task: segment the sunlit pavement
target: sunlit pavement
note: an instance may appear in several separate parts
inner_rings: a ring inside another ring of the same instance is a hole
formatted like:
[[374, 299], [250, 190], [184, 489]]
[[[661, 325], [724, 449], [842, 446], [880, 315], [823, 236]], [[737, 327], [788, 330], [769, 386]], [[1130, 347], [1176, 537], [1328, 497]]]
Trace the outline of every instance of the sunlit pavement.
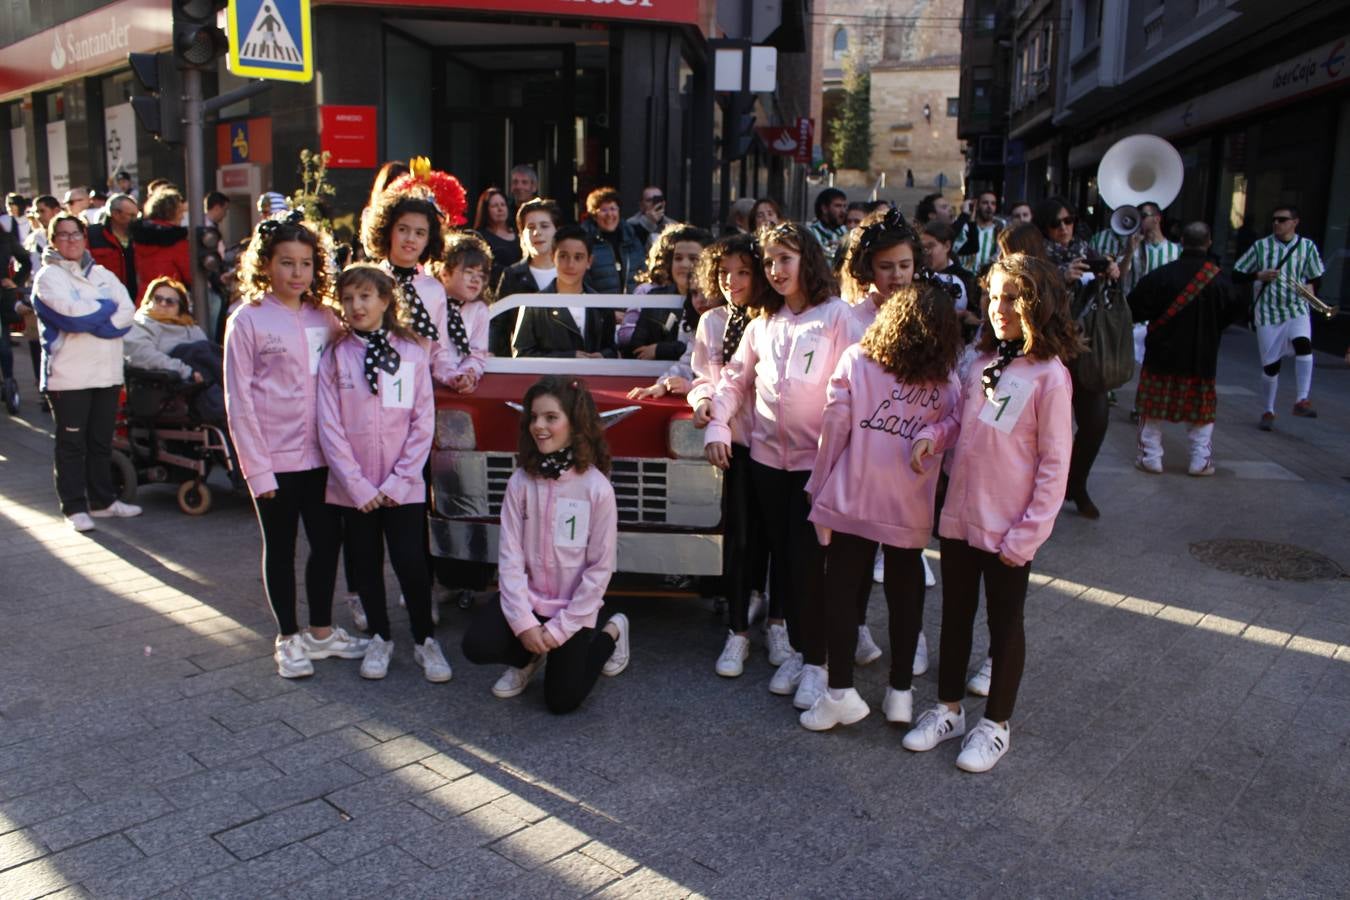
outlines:
[[[305, 682], [278, 679], [270, 658], [273, 625], [261, 595], [256, 527], [247, 501], [218, 492], [216, 509], [198, 520], [179, 513], [170, 487], [143, 488], [145, 515], [78, 536], [63, 525], [52, 489], [50, 419], [37, 411], [28, 379], [22, 417], [0, 421], [0, 898], [46, 896], [585, 896], [1344, 896], [1350, 871], [1350, 580], [1266, 580], [1217, 570], [1193, 556], [1192, 543], [1246, 538], [1299, 546], [1350, 567], [1350, 371], [1338, 358], [1319, 356], [1313, 395], [1320, 419], [1290, 417], [1293, 365], [1286, 366], [1277, 432], [1259, 433], [1254, 338], [1230, 330], [1221, 364], [1216, 477], [1186, 477], [1183, 430], [1169, 428], [1164, 476], [1137, 472], [1125, 389], [1090, 488], [1104, 518], [1091, 523], [1066, 510], [1037, 563], [1027, 614], [1029, 653], [1008, 756], [987, 776], [955, 770], [956, 743], [910, 755], [879, 713], [889, 655], [860, 673], [860, 689], [875, 711], [858, 725], [822, 735], [801, 730], [788, 701], [766, 692], [771, 671], [758, 638], [744, 677], [725, 681], [712, 672], [724, 633], [705, 601], [618, 600], [633, 622], [633, 665], [618, 679], [604, 679], [578, 713], [558, 718], [545, 712], [539, 683], [511, 702], [489, 695], [498, 670], [471, 667], [457, 651], [466, 614], [447, 602], [439, 632], [455, 670], [450, 685], [427, 685], [412, 661], [405, 615], [394, 609], [396, 660], [385, 682], [362, 682], [355, 662], [323, 660]], [[941, 586], [928, 596], [926, 631], [936, 664]], [[870, 615], [875, 636], [885, 648], [885, 607], [877, 591]], [[920, 704], [936, 698], [936, 665], [915, 684]], [[966, 713], [973, 724], [983, 704], [970, 697]]]

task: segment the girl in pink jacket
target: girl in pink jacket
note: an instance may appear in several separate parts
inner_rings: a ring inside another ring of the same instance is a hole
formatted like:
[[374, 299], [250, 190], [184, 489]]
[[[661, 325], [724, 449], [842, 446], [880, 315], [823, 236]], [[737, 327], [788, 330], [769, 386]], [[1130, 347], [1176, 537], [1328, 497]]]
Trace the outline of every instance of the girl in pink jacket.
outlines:
[[[964, 741], [956, 765], [967, 772], [988, 772], [1011, 745], [1009, 725], [1025, 659], [1023, 611], [1033, 556], [1049, 536], [1065, 494], [1072, 441], [1071, 380], [1063, 361], [1075, 357], [1083, 345], [1058, 270], [1037, 258], [1015, 253], [996, 262], [989, 275], [988, 327], [982, 333], [976, 358], [965, 381], [959, 437], [951, 461], [950, 479], [939, 524], [943, 594], [938, 704], [919, 719], [902, 743], [908, 750], [923, 751], [966, 733], [963, 699], [981, 580], [986, 592], [993, 671], [985, 715]], [[941, 434], [926, 430], [915, 443], [915, 459], [922, 462], [941, 449]]]
[[[317, 375], [321, 357], [339, 333], [339, 322], [331, 307], [331, 282], [326, 262], [330, 257], [326, 241], [294, 212], [283, 219], [269, 219], [260, 223], [242, 260], [240, 282], [246, 300], [227, 321], [224, 361], [225, 401], [229, 426], [241, 470], [253, 497], [263, 539], [262, 562], [265, 592], [279, 627], [273, 655], [281, 677], [298, 678], [313, 674], [312, 660], [329, 657], [361, 658], [368, 643], [332, 626], [332, 602], [340, 540], [339, 512], [324, 499], [328, 473], [319, 442], [317, 419]], [[311, 549], [304, 575], [311, 628], [301, 633], [297, 623], [295, 589], [295, 541], [301, 520]]]
[[811, 520], [820, 543], [826, 546], [826, 566], [830, 587], [837, 599], [829, 607], [829, 687], [799, 719], [808, 730], [821, 731], [862, 720], [871, 710], [853, 686], [853, 666], [859, 638], [857, 605], [847, 600], [870, 586], [873, 561], [879, 544], [883, 548], [892, 655], [890, 681], [882, 708], [889, 722], [909, 724], [912, 719], [912, 661], [921, 629], [924, 595], [922, 551], [931, 538], [939, 458], [911, 462], [920, 435], [939, 453], [954, 443], [959, 429], [960, 385], [953, 372], [962, 345], [959, 320], [947, 292], [929, 280], [892, 294], [859, 344], [846, 350], [830, 380], [818, 456], [805, 490], [812, 498]]
[[615, 568], [617, 513], [614, 491], [608, 479], [610, 458], [593, 398], [582, 381], [547, 375], [528, 390], [523, 400], [518, 453], [519, 466], [509, 479], [502, 505], [498, 570], [499, 602], [480, 606], [466, 631], [462, 646], [464, 657], [477, 664], [506, 664], [508, 668], [491, 689], [495, 697], [510, 698], [522, 693], [539, 667], [545, 664], [545, 702], [551, 712], [562, 714], [578, 708], [601, 674], [616, 676], [626, 668], [630, 659], [628, 619], [621, 613], [607, 614], [603, 597]]
[[394, 280], [376, 265], [356, 264], [343, 271], [337, 285], [347, 331], [321, 361], [319, 376], [320, 443], [329, 466], [327, 501], [341, 508], [351, 568], [372, 636], [359, 674], [369, 679], [385, 678], [394, 648], [385, 601], [383, 547], [387, 545], [392, 566], [406, 601], [414, 643], [414, 657], [429, 682], [449, 682], [452, 672], [435, 637], [431, 611], [431, 580], [422, 546], [425, 523], [425, 488], [422, 472], [431, 448], [435, 414], [430, 373], [424, 349], [398, 317]]
[[732, 359], [724, 364], [710, 398], [702, 401], [695, 411], [695, 424], [706, 424], [705, 451], [710, 462], [726, 470], [731, 462], [731, 424], [745, 405], [753, 404], [749, 451], [755, 500], [769, 545], [771, 594], [783, 599], [793, 653], [778, 669], [769, 686], [772, 693], [794, 696], [794, 706], [807, 710], [825, 688], [827, 646], [824, 585], [824, 555], [808, 519], [809, 501], [804, 488], [816, 458], [828, 377], [844, 350], [860, 337], [847, 304], [834, 295], [834, 279], [820, 244], [804, 226], [789, 221], [761, 232], [762, 263], [772, 291], [765, 294], [764, 313], [749, 324]]
[[446, 238], [443, 258], [432, 264], [431, 269], [445, 290], [447, 301], [447, 329], [450, 335], [451, 353], [441, 355], [441, 371], [433, 373], [435, 379], [459, 393], [469, 393], [475, 390], [484, 372], [488, 348], [490, 313], [482, 295], [492, 268], [492, 252], [486, 241], [475, 232], [452, 231]]

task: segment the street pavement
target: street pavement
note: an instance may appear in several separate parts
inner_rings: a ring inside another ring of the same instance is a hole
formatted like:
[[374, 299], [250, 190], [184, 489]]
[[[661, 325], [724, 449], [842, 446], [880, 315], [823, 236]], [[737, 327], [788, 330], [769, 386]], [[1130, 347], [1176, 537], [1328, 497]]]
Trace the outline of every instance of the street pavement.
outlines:
[[[51, 420], [36, 410], [28, 379], [23, 414], [0, 425], [0, 898], [59, 897], [721, 897], [1330, 897], [1350, 894], [1350, 580], [1270, 580], [1213, 569], [1190, 552], [1193, 542], [1242, 538], [1296, 545], [1350, 567], [1346, 508], [1350, 495], [1350, 367], [1319, 354], [1313, 394], [1322, 418], [1292, 419], [1292, 364], [1283, 380], [1277, 432], [1259, 433], [1254, 337], [1234, 329], [1224, 338], [1214, 478], [1187, 477], [1182, 429], [1168, 431], [1165, 475], [1138, 473], [1125, 389], [1090, 487], [1105, 516], [1092, 523], [1066, 509], [1036, 562], [1027, 606], [1028, 660], [1006, 758], [988, 775], [955, 770], [956, 741], [913, 755], [879, 713], [889, 656], [858, 673], [873, 716], [825, 735], [803, 731], [788, 700], [767, 693], [771, 671], [758, 638], [744, 677], [725, 681], [712, 672], [725, 633], [705, 600], [617, 598], [634, 623], [630, 670], [601, 684], [576, 714], [556, 718], [544, 710], [540, 683], [510, 702], [488, 693], [500, 670], [471, 667], [458, 652], [467, 614], [446, 602], [439, 632], [455, 670], [451, 684], [428, 685], [412, 662], [405, 614], [394, 609], [396, 660], [385, 682], [363, 682], [356, 661], [320, 661], [310, 680], [282, 681], [269, 658], [274, 627], [261, 593], [256, 526], [247, 501], [218, 490], [216, 508], [201, 519], [180, 514], [169, 486], [143, 488], [145, 515], [78, 536], [62, 524], [50, 478]], [[936, 662], [941, 587], [928, 592], [925, 631]], [[915, 683], [918, 705], [936, 699], [936, 665]], [[885, 605], [875, 590], [869, 619], [884, 649]], [[968, 722], [976, 722], [983, 701], [968, 699]], [[972, 667], [985, 651], [981, 624]]]

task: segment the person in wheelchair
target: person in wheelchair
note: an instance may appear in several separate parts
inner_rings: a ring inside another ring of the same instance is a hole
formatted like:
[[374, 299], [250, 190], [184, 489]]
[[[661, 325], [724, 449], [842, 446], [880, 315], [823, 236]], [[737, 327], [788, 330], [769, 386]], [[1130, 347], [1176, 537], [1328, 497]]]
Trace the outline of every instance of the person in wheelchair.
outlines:
[[190, 401], [193, 414], [206, 424], [225, 425], [222, 371], [222, 348], [209, 340], [192, 315], [186, 287], [176, 279], [160, 276], [150, 282], [135, 314], [131, 331], [124, 337], [124, 363], [131, 368], [176, 374], [186, 384], [195, 386]]

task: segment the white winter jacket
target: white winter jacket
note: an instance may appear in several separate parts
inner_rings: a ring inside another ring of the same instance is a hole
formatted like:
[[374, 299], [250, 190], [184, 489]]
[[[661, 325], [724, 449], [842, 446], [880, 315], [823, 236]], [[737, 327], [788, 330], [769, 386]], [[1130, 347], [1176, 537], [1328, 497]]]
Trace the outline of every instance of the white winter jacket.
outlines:
[[123, 383], [122, 336], [131, 325], [135, 309], [122, 283], [108, 270], [95, 264], [88, 252], [80, 262], [67, 260], [53, 249], [48, 249], [34, 281], [33, 293], [43, 348], [41, 387], [43, 391], [74, 390], [115, 386]]

